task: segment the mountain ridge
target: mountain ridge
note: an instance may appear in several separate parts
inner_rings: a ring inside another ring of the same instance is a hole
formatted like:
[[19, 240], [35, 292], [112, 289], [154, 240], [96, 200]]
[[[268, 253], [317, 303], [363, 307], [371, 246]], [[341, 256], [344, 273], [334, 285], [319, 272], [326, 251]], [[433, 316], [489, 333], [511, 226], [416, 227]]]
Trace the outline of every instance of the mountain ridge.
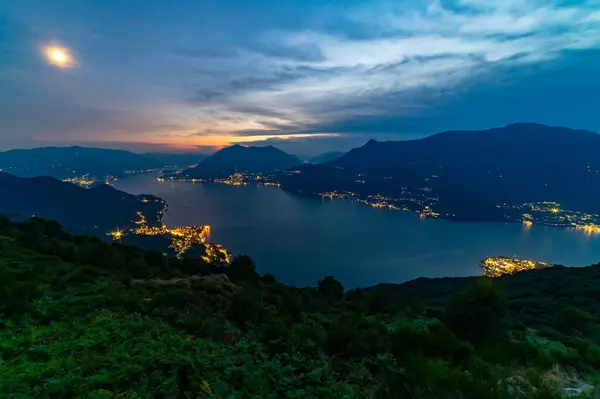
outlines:
[[447, 131], [416, 140], [379, 142], [372, 140], [335, 160], [322, 164], [303, 167], [300, 174], [282, 177], [282, 189], [309, 194], [337, 191], [353, 192], [364, 197], [378, 194], [392, 198], [400, 198], [410, 191], [414, 197], [419, 190], [431, 199], [426, 206], [436, 209], [442, 217], [466, 220], [504, 220], [503, 215], [496, 207], [503, 204], [515, 205], [532, 202], [553, 201], [563, 204], [571, 209], [600, 214], [600, 208], [592, 198], [600, 198], [600, 161], [596, 155], [600, 152], [600, 135], [593, 132], [538, 124], [525, 123], [478, 131]]
[[[126, 229], [135, 225], [134, 221], [140, 218], [136, 212], [143, 212], [149, 220], [155, 220], [165, 205], [164, 201], [151, 195], [145, 195], [137, 196], [120, 191], [108, 185], [100, 185], [87, 189], [46, 176], [23, 178], [0, 171], [0, 213], [9, 214], [33, 215], [47, 219], [56, 220], [63, 225], [87, 231], [103, 233], [114, 230], [117, 226]], [[142, 199], [149, 200], [142, 203]]]
[[303, 164], [300, 159], [285, 152], [271, 145], [262, 147], [256, 146], [242, 146], [237, 144], [222, 149], [199, 163], [196, 167], [187, 169], [182, 172], [182, 176], [209, 179], [226, 177], [236, 172], [263, 173], [269, 173]]
[[87, 175], [100, 181], [104, 181], [108, 176], [121, 177], [125, 175], [127, 171], [138, 171], [156, 169], [171, 165], [186, 166], [198, 162], [203, 158], [202, 154], [135, 153], [130, 151], [97, 147], [75, 146], [47, 146], [29, 149], [16, 149], [0, 152], [0, 170], [23, 177], [33, 177], [46, 175], [60, 179], [72, 178]]

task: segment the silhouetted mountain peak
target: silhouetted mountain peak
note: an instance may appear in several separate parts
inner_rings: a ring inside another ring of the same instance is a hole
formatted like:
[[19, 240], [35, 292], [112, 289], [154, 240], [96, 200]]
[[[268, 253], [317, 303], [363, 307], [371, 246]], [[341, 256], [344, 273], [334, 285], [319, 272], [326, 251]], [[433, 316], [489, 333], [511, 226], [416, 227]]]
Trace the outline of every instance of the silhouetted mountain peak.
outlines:
[[[306, 168], [303, 173], [289, 177], [282, 185], [284, 189], [313, 193], [343, 190], [364, 195], [381, 194], [391, 198], [404, 198], [407, 191], [431, 193], [431, 206], [438, 212], [462, 219], [502, 219], [498, 206], [506, 203], [515, 205], [530, 202], [557, 202], [569, 209], [599, 214], [600, 182], [600, 135], [589, 131], [550, 126], [534, 123], [517, 123], [498, 128], [476, 131], [448, 131], [417, 140], [377, 142], [373, 140], [328, 163], [330, 170], [319, 165]], [[359, 184], [356, 180], [357, 174], [364, 176]]]
[[183, 174], [191, 177], [212, 178], [227, 176], [235, 172], [257, 172], [266, 173], [289, 168], [302, 164], [301, 160], [271, 145], [262, 147], [256, 146], [249, 146], [233, 145], [217, 152], [208, 158], [199, 163], [196, 168], [189, 169], [183, 172]]

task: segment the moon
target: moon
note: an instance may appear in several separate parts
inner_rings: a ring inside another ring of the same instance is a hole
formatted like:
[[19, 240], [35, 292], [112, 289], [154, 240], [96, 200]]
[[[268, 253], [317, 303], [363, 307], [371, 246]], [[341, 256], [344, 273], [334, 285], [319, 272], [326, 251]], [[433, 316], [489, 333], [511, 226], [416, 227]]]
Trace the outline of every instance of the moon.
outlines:
[[62, 47], [54, 46], [47, 46], [44, 50], [47, 61], [52, 65], [56, 66], [60, 68], [70, 68], [74, 66], [73, 58], [68, 49]]

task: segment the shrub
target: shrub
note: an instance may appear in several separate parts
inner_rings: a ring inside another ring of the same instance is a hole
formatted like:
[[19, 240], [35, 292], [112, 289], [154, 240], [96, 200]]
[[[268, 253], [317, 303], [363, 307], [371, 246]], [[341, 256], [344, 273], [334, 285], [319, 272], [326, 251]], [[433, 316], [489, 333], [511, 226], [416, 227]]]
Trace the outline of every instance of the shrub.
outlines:
[[566, 306], [556, 313], [554, 321], [555, 326], [558, 330], [567, 334], [577, 332], [584, 334], [589, 333], [594, 323], [594, 317], [585, 311], [573, 306]]
[[507, 327], [508, 301], [506, 295], [494, 286], [491, 280], [480, 280], [472, 289], [460, 293], [454, 296], [449, 302], [445, 311], [444, 318], [448, 326], [459, 336], [473, 342], [480, 342], [488, 339], [501, 337], [505, 334]]
[[232, 321], [236, 323], [240, 327], [244, 327], [247, 322], [254, 324], [260, 323], [265, 313], [261, 292], [257, 289], [246, 287], [234, 295], [228, 313]]

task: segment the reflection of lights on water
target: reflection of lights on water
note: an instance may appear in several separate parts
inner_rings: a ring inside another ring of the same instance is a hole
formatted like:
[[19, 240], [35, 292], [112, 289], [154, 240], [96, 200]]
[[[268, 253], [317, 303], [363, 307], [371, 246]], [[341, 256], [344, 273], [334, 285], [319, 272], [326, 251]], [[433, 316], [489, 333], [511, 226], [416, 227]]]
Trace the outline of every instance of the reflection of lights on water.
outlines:
[[586, 235], [599, 234], [600, 232], [600, 226], [593, 224], [589, 224], [587, 225], [580, 225], [576, 226], [577, 231], [578, 230], [583, 230]]

